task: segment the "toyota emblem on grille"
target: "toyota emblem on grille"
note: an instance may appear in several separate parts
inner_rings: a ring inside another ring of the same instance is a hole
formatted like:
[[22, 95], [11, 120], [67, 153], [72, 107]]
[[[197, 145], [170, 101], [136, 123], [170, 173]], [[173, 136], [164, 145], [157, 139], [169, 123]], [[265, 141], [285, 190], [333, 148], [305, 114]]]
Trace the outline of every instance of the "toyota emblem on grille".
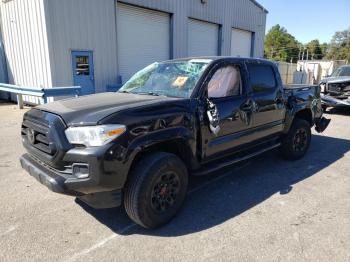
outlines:
[[34, 144], [35, 140], [35, 131], [32, 129], [28, 129], [27, 135], [28, 141], [32, 144]]

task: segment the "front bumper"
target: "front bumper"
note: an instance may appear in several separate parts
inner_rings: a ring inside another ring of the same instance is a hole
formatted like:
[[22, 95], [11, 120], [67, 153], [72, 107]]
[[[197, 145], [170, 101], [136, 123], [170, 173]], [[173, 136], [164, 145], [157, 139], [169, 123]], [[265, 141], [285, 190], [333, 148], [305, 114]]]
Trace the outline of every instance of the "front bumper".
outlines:
[[25, 154], [20, 157], [20, 162], [23, 169], [24, 169], [32, 176], [42, 184], [49, 188], [51, 191], [64, 194], [78, 196], [83, 194], [68, 189], [65, 184], [67, 177], [63, 176], [52, 170], [40, 163], [36, 161], [31, 157], [27, 154]]
[[[103, 189], [96, 184], [93, 178], [83, 179], [73, 178], [71, 174], [65, 174], [53, 169], [41, 162], [35, 159], [28, 154], [25, 154], [20, 157], [20, 161], [22, 168], [26, 170], [33, 177], [52, 191], [54, 192], [77, 197], [89, 205], [95, 208], [107, 208], [120, 206], [122, 201], [122, 189], [116, 189], [105, 191], [98, 191]], [[79, 186], [80, 182], [83, 186], [90, 185], [97, 191], [88, 193], [80, 192], [85, 190]]]
[[339, 99], [335, 97], [329, 95], [321, 94], [322, 104], [327, 107], [345, 108], [350, 108], [350, 98], [346, 99]]

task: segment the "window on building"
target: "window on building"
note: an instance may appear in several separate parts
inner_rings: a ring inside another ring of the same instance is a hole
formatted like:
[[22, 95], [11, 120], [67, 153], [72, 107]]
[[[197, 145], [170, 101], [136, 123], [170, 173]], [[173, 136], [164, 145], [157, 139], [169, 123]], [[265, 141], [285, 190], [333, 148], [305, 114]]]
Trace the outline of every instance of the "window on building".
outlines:
[[89, 58], [88, 56], [77, 56], [76, 59], [76, 75], [90, 75]]
[[225, 66], [218, 69], [214, 74], [208, 84], [208, 96], [211, 98], [227, 97], [232, 96], [237, 96], [241, 94], [241, 90], [242, 88], [240, 71], [238, 66], [228, 65], [230, 66]]
[[248, 64], [248, 69], [250, 77], [250, 82], [253, 93], [269, 92], [274, 90], [276, 86], [276, 84], [275, 75], [271, 66], [258, 64]]

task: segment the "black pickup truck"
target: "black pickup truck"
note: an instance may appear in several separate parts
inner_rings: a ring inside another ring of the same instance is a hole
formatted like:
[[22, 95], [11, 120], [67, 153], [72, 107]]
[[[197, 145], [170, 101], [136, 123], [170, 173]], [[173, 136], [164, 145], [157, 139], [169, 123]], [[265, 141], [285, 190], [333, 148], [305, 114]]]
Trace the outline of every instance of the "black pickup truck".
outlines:
[[151, 228], [166, 224], [177, 212], [185, 199], [189, 175], [204, 175], [278, 147], [282, 155], [289, 159], [299, 159], [307, 152], [310, 142], [312, 125], [321, 133], [330, 121], [322, 117], [320, 90], [318, 86], [283, 87], [277, 67], [274, 63], [260, 59], [221, 57], [203, 57], [167, 61], [153, 64], [135, 74], [118, 92], [98, 94], [63, 100], [35, 107], [24, 114], [21, 132], [23, 145], [27, 151], [20, 159], [22, 167], [30, 174], [53, 191], [74, 196], [96, 208], [116, 207], [123, 204], [129, 217], [142, 227]]

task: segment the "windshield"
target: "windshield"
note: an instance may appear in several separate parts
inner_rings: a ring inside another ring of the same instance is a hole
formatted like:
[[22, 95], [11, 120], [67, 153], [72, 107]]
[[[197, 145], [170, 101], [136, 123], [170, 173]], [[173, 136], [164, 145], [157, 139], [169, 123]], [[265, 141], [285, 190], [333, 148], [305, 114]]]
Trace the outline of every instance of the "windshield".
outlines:
[[153, 63], [135, 74], [131, 79], [124, 84], [118, 92], [139, 94], [162, 95], [167, 96], [188, 98], [190, 97], [195, 86], [205, 69], [210, 62], [210, 60], [200, 59], [193, 59], [193, 60]]
[[332, 77], [345, 76], [350, 76], [350, 66], [346, 66], [348, 67], [340, 67], [335, 70], [331, 75]]

